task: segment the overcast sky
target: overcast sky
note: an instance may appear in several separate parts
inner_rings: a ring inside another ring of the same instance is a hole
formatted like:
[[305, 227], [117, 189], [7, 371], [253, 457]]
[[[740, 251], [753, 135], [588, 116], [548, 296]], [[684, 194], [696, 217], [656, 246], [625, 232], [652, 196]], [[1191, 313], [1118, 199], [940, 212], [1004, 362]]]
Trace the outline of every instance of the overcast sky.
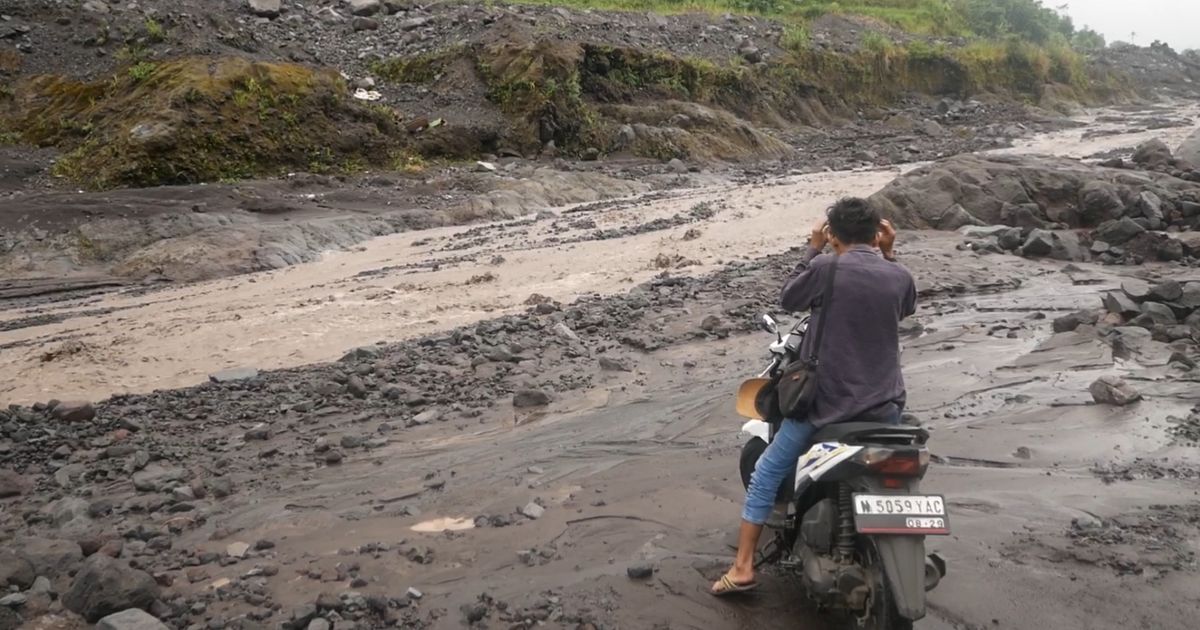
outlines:
[[1136, 44], [1147, 45], [1157, 39], [1164, 41], [1177, 49], [1200, 48], [1200, 0], [1043, 0], [1044, 5], [1052, 7], [1068, 6], [1066, 11], [1074, 20], [1077, 27], [1089, 26], [1103, 34], [1110, 41], [1130, 41], [1131, 33], [1136, 33]]

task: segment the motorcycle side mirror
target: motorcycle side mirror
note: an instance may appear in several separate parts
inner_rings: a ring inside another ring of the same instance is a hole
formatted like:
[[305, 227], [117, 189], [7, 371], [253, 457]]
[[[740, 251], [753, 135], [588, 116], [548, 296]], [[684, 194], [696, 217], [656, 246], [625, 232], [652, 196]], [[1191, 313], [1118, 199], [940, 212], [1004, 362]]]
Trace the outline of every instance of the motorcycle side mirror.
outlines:
[[768, 314], [763, 314], [762, 319], [761, 326], [764, 331], [778, 336], [779, 332], [777, 322]]

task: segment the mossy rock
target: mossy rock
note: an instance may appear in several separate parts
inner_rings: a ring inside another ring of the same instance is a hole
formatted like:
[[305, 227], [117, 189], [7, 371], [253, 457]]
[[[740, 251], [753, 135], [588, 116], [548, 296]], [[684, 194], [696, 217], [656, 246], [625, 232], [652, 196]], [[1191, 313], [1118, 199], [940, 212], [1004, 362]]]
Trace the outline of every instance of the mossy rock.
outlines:
[[60, 147], [67, 152], [56, 166], [56, 174], [91, 188], [133, 187], [204, 182], [276, 174], [291, 169], [332, 172], [385, 164], [405, 140], [394, 117], [386, 109], [364, 105], [352, 100], [342, 79], [335, 72], [291, 64], [262, 63], [235, 57], [216, 59], [187, 58], [159, 63], [142, 62], [104, 81], [83, 83], [55, 76], [36, 76], [17, 83], [0, 119], [31, 144]]

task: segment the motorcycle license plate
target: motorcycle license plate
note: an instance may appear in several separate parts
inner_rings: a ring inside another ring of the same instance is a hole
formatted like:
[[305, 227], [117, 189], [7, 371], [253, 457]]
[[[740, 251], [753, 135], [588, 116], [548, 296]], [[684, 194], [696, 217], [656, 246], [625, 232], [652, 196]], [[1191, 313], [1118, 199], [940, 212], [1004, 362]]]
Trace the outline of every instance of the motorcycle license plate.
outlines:
[[950, 533], [944, 496], [936, 495], [883, 495], [853, 494], [853, 508], [857, 533], [870, 534], [946, 535]]

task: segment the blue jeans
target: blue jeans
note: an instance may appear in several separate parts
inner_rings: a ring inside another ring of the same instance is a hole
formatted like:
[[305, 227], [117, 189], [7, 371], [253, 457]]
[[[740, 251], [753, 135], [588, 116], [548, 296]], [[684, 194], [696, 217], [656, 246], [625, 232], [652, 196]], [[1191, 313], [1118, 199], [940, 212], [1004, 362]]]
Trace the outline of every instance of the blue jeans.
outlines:
[[[777, 493], [782, 483], [799, 459], [812, 445], [812, 437], [818, 430], [810, 422], [788, 419], [783, 421], [773, 440], [758, 460], [748, 488], [742, 515], [744, 521], [760, 526], [766, 522], [774, 506]], [[893, 415], [885, 421], [890, 424], [899, 424], [901, 415], [898, 407]]]

